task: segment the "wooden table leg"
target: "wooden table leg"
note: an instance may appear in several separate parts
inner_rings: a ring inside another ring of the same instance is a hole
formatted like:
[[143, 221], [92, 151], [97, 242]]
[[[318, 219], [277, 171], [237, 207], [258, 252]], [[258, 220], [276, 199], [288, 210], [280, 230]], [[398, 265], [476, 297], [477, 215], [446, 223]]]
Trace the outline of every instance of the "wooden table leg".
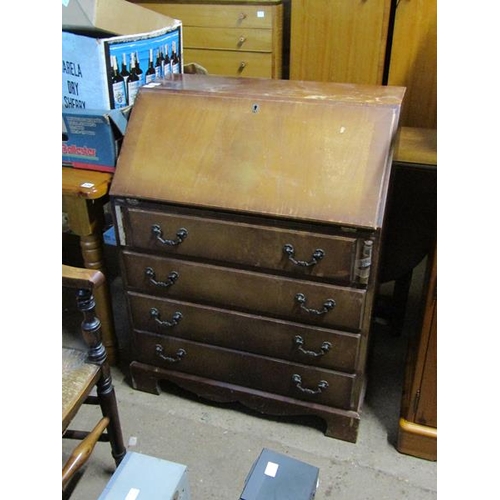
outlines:
[[[80, 239], [80, 244], [85, 267], [87, 268], [100, 270], [106, 275], [106, 271], [104, 267], [102, 231], [103, 213], [103, 199], [89, 200], [80, 197], [63, 195], [63, 204], [68, 217], [68, 222], [71, 229]], [[118, 346], [115, 333], [109, 286], [107, 282], [95, 292], [96, 312], [101, 322], [102, 340], [106, 350], [109, 364], [115, 366], [118, 361]]]

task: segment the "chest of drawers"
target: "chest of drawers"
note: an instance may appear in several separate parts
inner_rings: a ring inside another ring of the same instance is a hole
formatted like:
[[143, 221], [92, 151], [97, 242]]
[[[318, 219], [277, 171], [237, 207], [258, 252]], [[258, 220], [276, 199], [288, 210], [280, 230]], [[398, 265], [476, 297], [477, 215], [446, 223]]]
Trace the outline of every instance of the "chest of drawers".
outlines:
[[231, 76], [281, 78], [282, 72], [283, 16], [283, 7], [282, 0], [252, 0], [243, 2], [231, 0], [200, 0], [196, 1], [176, 0], [167, 1], [155, 0], [134, 0], [143, 6], [182, 21], [183, 25], [183, 49], [184, 63], [200, 63], [210, 74]]
[[366, 376], [365, 366], [386, 196], [389, 182], [391, 150], [404, 89], [262, 79], [187, 75], [176, 75], [155, 88], [141, 90], [130, 120], [111, 189], [132, 338], [131, 372], [134, 388], [159, 394], [158, 380], [166, 379], [211, 400], [240, 402], [266, 415], [318, 415], [326, 421], [326, 435], [356, 442]]

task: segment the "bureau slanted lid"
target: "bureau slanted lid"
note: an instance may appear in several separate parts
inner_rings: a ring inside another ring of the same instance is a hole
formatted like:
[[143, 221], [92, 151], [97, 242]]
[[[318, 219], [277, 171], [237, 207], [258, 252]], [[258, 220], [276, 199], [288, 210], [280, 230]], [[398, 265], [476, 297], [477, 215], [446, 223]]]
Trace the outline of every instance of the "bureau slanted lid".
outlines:
[[132, 110], [110, 192], [115, 197], [130, 197], [233, 212], [378, 229], [382, 223], [390, 171], [391, 153], [404, 91], [401, 87], [375, 86], [245, 78], [231, 78], [201, 75], [175, 75], [156, 86], [142, 88]]

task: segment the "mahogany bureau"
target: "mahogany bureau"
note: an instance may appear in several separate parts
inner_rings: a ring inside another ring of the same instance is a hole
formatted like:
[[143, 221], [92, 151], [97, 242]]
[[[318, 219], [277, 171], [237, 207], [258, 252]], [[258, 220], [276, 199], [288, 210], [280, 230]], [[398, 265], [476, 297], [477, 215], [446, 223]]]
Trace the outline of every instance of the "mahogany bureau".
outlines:
[[203, 397], [220, 402], [238, 401], [262, 413], [274, 415], [316, 415], [326, 420], [326, 435], [356, 442], [366, 379], [365, 366], [393, 144], [404, 88], [195, 75], [176, 75], [153, 88], [142, 88], [133, 109], [110, 191], [114, 212], [132, 339], [131, 377], [135, 389], [159, 394], [158, 380], [168, 380]]

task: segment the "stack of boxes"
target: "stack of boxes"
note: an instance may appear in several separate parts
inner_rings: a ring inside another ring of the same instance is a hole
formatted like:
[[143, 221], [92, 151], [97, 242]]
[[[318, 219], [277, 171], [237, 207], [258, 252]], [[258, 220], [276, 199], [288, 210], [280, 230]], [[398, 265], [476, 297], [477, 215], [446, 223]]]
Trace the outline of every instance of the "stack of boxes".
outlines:
[[169, 73], [182, 72], [182, 22], [122, 0], [63, 0], [62, 11], [62, 105], [63, 112], [62, 151], [62, 164], [79, 168], [114, 172], [119, 148], [125, 132], [129, 114], [140, 87], [151, 83]]

